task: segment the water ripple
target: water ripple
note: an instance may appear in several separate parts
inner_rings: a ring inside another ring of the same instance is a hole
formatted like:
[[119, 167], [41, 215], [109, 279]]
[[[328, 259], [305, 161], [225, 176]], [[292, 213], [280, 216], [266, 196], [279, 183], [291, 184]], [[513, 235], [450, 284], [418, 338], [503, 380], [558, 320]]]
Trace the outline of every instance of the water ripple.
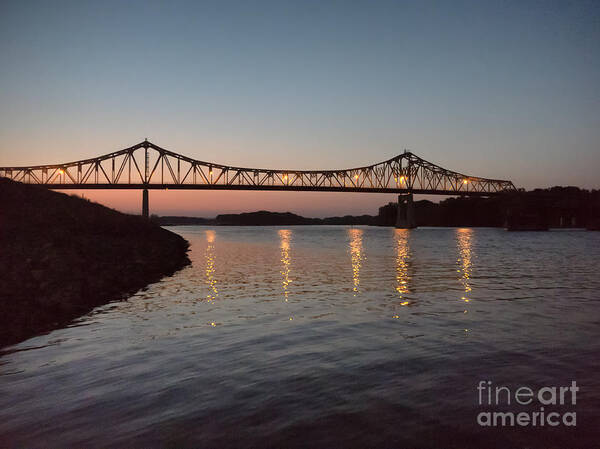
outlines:
[[[515, 446], [505, 436], [484, 434], [474, 423], [476, 383], [487, 378], [526, 385], [557, 384], [571, 378], [588, 387], [581, 408], [590, 416], [597, 416], [600, 396], [597, 376], [600, 341], [598, 337], [600, 233], [509, 233], [495, 229], [401, 229], [327, 226], [277, 228], [173, 227], [191, 242], [191, 266], [140, 291], [124, 301], [101, 306], [68, 327], [29, 340], [0, 353], [0, 442], [4, 446], [43, 447], [151, 447], [306, 446], [374, 446], [437, 447], [429, 438], [435, 433], [451, 447], [490, 447]], [[535, 430], [519, 434], [521, 446], [538, 447]], [[555, 432], [552, 439], [567, 446], [570, 434]], [[591, 433], [584, 422], [577, 428], [583, 441]]]

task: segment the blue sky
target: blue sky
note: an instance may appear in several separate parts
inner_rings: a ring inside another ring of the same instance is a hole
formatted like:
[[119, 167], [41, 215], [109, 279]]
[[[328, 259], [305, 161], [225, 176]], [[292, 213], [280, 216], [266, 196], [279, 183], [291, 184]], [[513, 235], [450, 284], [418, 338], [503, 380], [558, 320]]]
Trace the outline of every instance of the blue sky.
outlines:
[[[407, 148], [434, 163], [469, 174], [513, 180], [520, 187], [575, 185], [588, 188], [600, 188], [600, 4], [596, 2], [359, 2], [355, 1], [303, 2], [149, 2], [25, 2], [2, 1], [0, 9], [0, 166], [60, 162], [90, 157], [134, 144], [146, 137], [161, 146], [195, 158], [234, 165], [309, 169], [350, 167], [385, 160]], [[154, 195], [154, 212], [203, 215], [260, 208], [293, 211], [314, 216], [342, 213], [375, 213], [378, 206], [395, 199], [391, 195], [263, 194], [192, 192], [170, 200], [162, 194]], [[118, 198], [98, 193], [97, 199], [124, 210], [139, 210], [138, 193], [122, 192]], [[223, 207], [202, 207], [211, 194]]]

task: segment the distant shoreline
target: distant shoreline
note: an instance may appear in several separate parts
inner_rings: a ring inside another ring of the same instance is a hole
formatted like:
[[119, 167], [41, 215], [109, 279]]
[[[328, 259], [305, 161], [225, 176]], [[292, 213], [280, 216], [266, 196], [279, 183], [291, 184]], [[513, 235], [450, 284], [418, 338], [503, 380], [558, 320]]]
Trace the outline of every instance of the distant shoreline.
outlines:
[[377, 217], [368, 215], [356, 216], [332, 217], [322, 219], [318, 218], [307, 218], [288, 212], [280, 213], [282, 212], [259, 211], [247, 213], [218, 215], [216, 218], [210, 219], [195, 217], [169, 216], [153, 216], [151, 219], [156, 223], [162, 226], [198, 225], [221, 226], [259, 226], [282, 225], [288, 226], [293, 225], [305, 225], [309, 226], [320, 225], [377, 225]]
[[[579, 229], [600, 230], [600, 192], [596, 191], [591, 192], [572, 187], [554, 187], [546, 190], [539, 189], [529, 192], [518, 192], [487, 198], [450, 198], [439, 203], [422, 200], [413, 202], [415, 219], [417, 227], [474, 227], [505, 228], [509, 230], [530, 231], [542, 231], [550, 229]], [[189, 217], [185, 216], [151, 216], [153, 221], [162, 226], [204, 225], [211, 226], [307, 226], [330, 225], [359, 225], [395, 227], [398, 210], [398, 203], [389, 203], [379, 208], [378, 215], [342, 216], [322, 218], [308, 218], [289, 212], [278, 212], [262, 211], [234, 214], [221, 214], [214, 218]]]

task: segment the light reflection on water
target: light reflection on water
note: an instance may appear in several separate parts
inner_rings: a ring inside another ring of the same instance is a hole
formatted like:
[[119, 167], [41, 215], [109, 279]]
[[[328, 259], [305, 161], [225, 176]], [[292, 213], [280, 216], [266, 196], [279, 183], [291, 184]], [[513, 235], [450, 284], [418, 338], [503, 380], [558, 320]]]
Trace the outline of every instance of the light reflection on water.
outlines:
[[209, 290], [206, 297], [207, 301], [211, 301], [217, 298], [218, 294], [217, 283], [215, 276], [215, 258], [214, 243], [216, 234], [214, 230], [206, 230], [206, 239], [207, 243], [205, 253], [206, 264], [205, 265], [206, 278], [206, 282], [209, 287]]
[[467, 228], [460, 228], [456, 230], [457, 234], [457, 240], [459, 255], [457, 261], [459, 265], [459, 269], [456, 271], [461, 274], [459, 279], [464, 289], [464, 295], [460, 297], [462, 301], [469, 302], [470, 300], [469, 296], [472, 289], [470, 282], [472, 267], [472, 263], [473, 229]]
[[397, 251], [396, 260], [396, 275], [397, 283], [396, 290], [398, 294], [401, 306], [406, 306], [410, 304], [410, 302], [406, 295], [410, 292], [409, 282], [411, 278], [409, 271], [410, 256], [409, 237], [411, 231], [406, 229], [396, 229], [395, 232]]
[[[430, 439], [435, 434], [449, 447], [537, 447], [540, 435], [530, 429], [518, 434], [489, 434], [474, 425], [476, 383], [483, 379], [519, 385], [567, 385], [573, 378], [584, 387], [577, 430], [582, 441], [594, 435], [584, 417], [599, 416], [599, 289], [600, 233], [510, 233], [494, 229], [403, 229], [321, 226], [284, 228], [220, 227], [179, 227], [174, 229], [190, 241], [192, 265], [123, 301], [101, 307], [68, 328], [28, 340], [0, 357], [0, 446], [49, 447], [228, 447], [440, 447]], [[567, 446], [569, 434], [558, 431], [551, 438], [558, 445]]]
[[362, 248], [362, 241], [363, 229], [355, 228], [348, 229], [349, 240], [353, 277], [353, 288], [352, 286], [353, 295], [356, 296], [359, 291], [360, 281], [360, 271], [363, 259]]
[[292, 232], [291, 230], [283, 229], [278, 231], [280, 239], [281, 256], [282, 268], [281, 275], [282, 273], [282, 284], [284, 295], [285, 301], [288, 301], [289, 288], [289, 284], [292, 282], [290, 278], [290, 243]]

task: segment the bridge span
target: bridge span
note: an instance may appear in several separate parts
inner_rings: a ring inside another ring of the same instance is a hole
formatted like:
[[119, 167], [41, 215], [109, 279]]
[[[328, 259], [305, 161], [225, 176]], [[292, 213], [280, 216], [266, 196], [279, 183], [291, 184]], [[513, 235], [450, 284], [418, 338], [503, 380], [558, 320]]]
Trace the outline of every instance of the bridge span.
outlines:
[[148, 190], [157, 189], [269, 190], [393, 193], [399, 195], [399, 202], [406, 202], [404, 216], [398, 216], [398, 227], [414, 227], [414, 215], [412, 205], [412, 194], [491, 196], [516, 189], [511, 181], [485, 178], [468, 175], [446, 169], [429, 162], [406, 150], [393, 158], [373, 165], [347, 169], [323, 170], [266, 169], [229, 166], [198, 160], [172, 152], [145, 140], [133, 146], [98, 157], [66, 163], [23, 167], [0, 167], [0, 176], [24, 183], [35, 184], [58, 190], [71, 189], [142, 189], [142, 215], [149, 217]]

